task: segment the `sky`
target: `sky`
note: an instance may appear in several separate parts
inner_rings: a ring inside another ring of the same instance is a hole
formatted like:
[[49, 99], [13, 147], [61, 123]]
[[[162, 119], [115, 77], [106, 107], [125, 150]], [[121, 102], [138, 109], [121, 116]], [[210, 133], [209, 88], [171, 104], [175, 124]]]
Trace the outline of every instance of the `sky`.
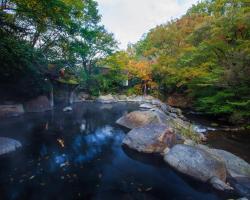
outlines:
[[165, 23], [170, 20], [179, 17], [184, 14], [190, 6], [198, 1], [196, 0], [97, 0], [99, 7], [100, 14], [102, 15], [102, 22], [105, 26], [108, 31], [114, 33], [115, 37], [118, 41], [120, 43], [119, 47], [122, 49], [126, 49], [128, 43], [135, 43], [140, 40], [143, 34], [148, 32], [151, 29], [160, 24]]

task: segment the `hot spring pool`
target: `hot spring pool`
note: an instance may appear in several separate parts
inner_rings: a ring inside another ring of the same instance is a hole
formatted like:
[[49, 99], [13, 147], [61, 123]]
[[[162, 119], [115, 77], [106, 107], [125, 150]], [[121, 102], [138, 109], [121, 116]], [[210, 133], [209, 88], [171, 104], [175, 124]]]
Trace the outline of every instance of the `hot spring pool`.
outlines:
[[115, 121], [125, 113], [134, 110], [139, 107], [135, 104], [118, 103], [114, 104], [80, 103], [73, 106], [73, 112], [65, 113], [59, 109], [51, 112], [36, 114], [27, 114], [21, 117], [8, 119], [0, 121], [0, 136], [10, 137], [18, 140], [23, 144], [23, 148], [13, 153], [0, 158], [0, 200], [12, 200], [19, 199], [23, 200], [70, 199], [91, 199], [110, 200], [114, 199], [135, 200], [154, 200], [158, 199], [171, 200], [213, 200], [227, 198], [213, 190], [206, 184], [194, 181], [177, 173], [167, 166], [160, 157], [142, 155], [127, 149], [121, 145], [123, 139], [127, 131], [115, 124]]

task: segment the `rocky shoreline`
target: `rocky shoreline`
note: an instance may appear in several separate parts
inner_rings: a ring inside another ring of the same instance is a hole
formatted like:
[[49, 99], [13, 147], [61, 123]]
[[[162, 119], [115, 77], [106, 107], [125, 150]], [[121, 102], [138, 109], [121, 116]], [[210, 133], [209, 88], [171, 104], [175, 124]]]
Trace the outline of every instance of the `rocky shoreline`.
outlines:
[[28, 101], [24, 103], [19, 103], [7, 102], [6, 104], [2, 105], [0, 105], [0, 119], [2, 118], [13, 117], [17, 117], [22, 115], [25, 113], [46, 112], [44, 111], [47, 111], [52, 110], [52, 106], [50, 101], [49, 101], [48, 97], [44, 96], [39, 96], [35, 98]]
[[[191, 123], [185, 120], [180, 111], [165, 105], [158, 100], [145, 98], [137, 102], [141, 104], [140, 108], [147, 109], [143, 111], [140, 110], [129, 113], [117, 120], [117, 124], [125, 127], [131, 130], [126, 136], [122, 143], [128, 147], [141, 153], [153, 154], [157, 153], [163, 156], [164, 161], [170, 166], [177, 171], [193, 178], [197, 180], [211, 184], [215, 189], [226, 192], [232, 192], [237, 194], [242, 197], [250, 198], [250, 164], [233, 154], [223, 150], [210, 148], [207, 146], [200, 144], [204, 139], [202, 134], [197, 133]], [[105, 97], [98, 100], [100, 102], [107, 103], [111, 103], [111, 99], [109, 96], [108, 101]], [[174, 110], [174, 115], [171, 113]]]

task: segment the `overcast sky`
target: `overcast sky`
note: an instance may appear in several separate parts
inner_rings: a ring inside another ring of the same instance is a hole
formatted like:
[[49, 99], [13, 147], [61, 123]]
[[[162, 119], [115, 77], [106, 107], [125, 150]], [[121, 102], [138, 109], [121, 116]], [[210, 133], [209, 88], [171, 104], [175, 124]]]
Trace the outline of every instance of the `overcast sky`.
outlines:
[[147, 32], [152, 28], [159, 24], [165, 23], [169, 20], [179, 17], [184, 14], [189, 7], [193, 4], [197, 2], [197, 0], [96, 0], [99, 4], [99, 9], [102, 16], [102, 22], [109, 31], [114, 33], [116, 38], [120, 43], [120, 48], [126, 49], [128, 42], [134, 43], [138, 41], [142, 36], [143, 34]]

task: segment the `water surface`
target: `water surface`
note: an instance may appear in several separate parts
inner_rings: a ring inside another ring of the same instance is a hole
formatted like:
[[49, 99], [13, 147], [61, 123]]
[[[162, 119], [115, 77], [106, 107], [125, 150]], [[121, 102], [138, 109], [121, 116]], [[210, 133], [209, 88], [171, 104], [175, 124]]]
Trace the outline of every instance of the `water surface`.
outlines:
[[[195, 124], [202, 130], [206, 131], [205, 134], [209, 140], [205, 143], [209, 146], [213, 148], [222, 149], [230, 152], [238, 156], [243, 159], [249, 163], [250, 163], [250, 130], [243, 130], [235, 131], [234, 129], [235, 127], [230, 124], [208, 116], [193, 114], [186, 114], [186, 116], [191, 122]], [[217, 124], [214, 127], [213, 124]], [[229, 129], [226, 132], [225, 129]]]
[[93, 103], [82, 103], [74, 105], [73, 112], [67, 113], [63, 113], [60, 108], [52, 112], [25, 115], [21, 117], [4, 120], [0, 122], [0, 136], [10, 137], [19, 140], [23, 144], [23, 148], [14, 153], [0, 158], [0, 200], [12, 200], [19, 199], [23, 200], [70, 199], [97, 199], [104, 200], [121, 199], [128, 200], [132, 199], [145, 200], [165, 199], [172, 200], [212, 200], [225, 199], [226, 197], [212, 190], [210, 186], [197, 182], [177, 173], [166, 165], [160, 157], [142, 155], [121, 146], [121, 143], [127, 131], [116, 125], [115, 121], [125, 113], [136, 109], [138, 105], [132, 104], [119, 104], [105, 105]]

